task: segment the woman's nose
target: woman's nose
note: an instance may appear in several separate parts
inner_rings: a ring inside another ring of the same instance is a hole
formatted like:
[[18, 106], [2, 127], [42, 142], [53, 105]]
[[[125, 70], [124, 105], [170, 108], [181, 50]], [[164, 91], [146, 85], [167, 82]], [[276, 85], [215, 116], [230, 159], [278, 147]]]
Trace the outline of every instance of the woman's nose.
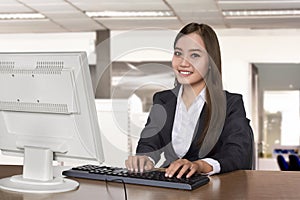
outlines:
[[187, 59], [187, 58], [182, 57], [182, 59], [180, 65], [183, 67], [188, 67], [190, 64], [188, 60]]

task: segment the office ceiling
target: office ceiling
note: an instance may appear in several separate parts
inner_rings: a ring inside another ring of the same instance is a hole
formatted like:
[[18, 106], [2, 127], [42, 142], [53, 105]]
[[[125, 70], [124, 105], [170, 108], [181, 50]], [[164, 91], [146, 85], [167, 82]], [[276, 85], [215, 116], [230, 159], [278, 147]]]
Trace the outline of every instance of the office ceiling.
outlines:
[[[193, 21], [207, 23], [217, 28], [248, 28], [257, 29], [290, 28], [300, 28], [300, 21], [299, 16], [293, 15], [282, 17], [224, 17], [221, 12], [231, 10], [247, 10], [294, 9], [300, 8], [300, 0], [0, 0], [0, 14], [19, 13], [39, 13], [45, 15], [46, 19], [24, 20], [19, 19], [9, 20], [10, 19], [0, 20], [0, 33], [16, 33], [67, 32], [90, 31], [106, 29], [115, 30], [124, 30], [148, 27], [153, 27], [173, 29], [178, 29], [184, 24]], [[99, 19], [88, 17], [84, 11], [162, 11], [172, 11], [175, 17], [144, 18], [140, 19], [132, 17], [106, 18]]]

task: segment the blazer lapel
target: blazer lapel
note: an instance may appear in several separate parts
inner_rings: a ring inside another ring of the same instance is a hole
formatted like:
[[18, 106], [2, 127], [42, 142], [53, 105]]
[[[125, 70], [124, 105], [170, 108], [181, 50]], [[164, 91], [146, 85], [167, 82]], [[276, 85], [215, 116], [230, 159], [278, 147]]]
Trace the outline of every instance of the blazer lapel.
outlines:
[[162, 165], [162, 167], [167, 167], [173, 161], [178, 159], [178, 157], [173, 148], [171, 140], [172, 140], [172, 132], [174, 121], [175, 114], [177, 102], [177, 98], [179, 89], [179, 87], [177, 87], [172, 90], [165, 93], [164, 93], [160, 96], [161, 104], [164, 108], [167, 114], [167, 118], [164, 126], [162, 130], [161, 129], [162, 141], [164, 145], [164, 155], [166, 160], [165, 161]]
[[177, 102], [177, 97], [179, 89], [177, 91], [177, 88], [175, 88], [170, 92], [165, 94], [160, 97], [161, 100], [163, 104], [162, 105], [165, 109], [167, 114], [167, 118], [165, 124], [165, 125], [162, 130], [163, 134], [164, 132], [164, 137], [163, 139], [165, 144], [169, 144], [171, 142], [171, 138], [174, 121], [175, 114]]

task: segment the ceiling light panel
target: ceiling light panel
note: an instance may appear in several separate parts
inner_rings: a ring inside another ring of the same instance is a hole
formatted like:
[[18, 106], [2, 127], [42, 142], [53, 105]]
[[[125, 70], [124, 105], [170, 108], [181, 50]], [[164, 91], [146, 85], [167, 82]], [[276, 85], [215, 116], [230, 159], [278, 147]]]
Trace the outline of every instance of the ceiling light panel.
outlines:
[[117, 30], [128, 30], [132, 29], [155, 28], [153, 29], [159, 28], [168, 29], [172, 28], [177, 29], [181, 27], [182, 25], [176, 18], [168, 19], [154, 19], [148, 20], [140, 19], [140, 20], [124, 18], [123, 19], [105, 18], [98, 20], [97, 18], [95, 19], [105, 26], [110, 29]]
[[0, 20], [11, 20], [28, 19], [43, 19], [47, 18], [43, 15], [39, 13], [9, 13], [7, 14], [0, 14]]
[[245, 10], [237, 11], [239, 10], [234, 10], [232, 11], [224, 11], [222, 12], [224, 16], [229, 17], [272, 17], [281, 16], [279, 17], [286, 16], [293, 17], [300, 16], [300, 10]]
[[[76, 20], [83, 19], [91, 19], [84, 14], [80, 12], [47, 12], [47, 17], [48, 17], [55, 20], [56, 19], [72, 19]], [[91, 21], [93, 21], [92, 19]]]
[[102, 18], [113, 17], [137, 17], [135, 18], [144, 17], [172, 17], [174, 16], [173, 12], [169, 11], [101, 11], [97, 12], [86, 12], [86, 16], [87, 15], [90, 17]]
[[294, 0], [281, 0], [277, 1], [271, 0], [255, 0], [257, 1], [252, 0], [246, 1], [248, 0], [242, 0], [244, 1], [238, 0], [234, 0], [236, 1], [230, 0], [218, 0], [218, 4], [221, 10], [235, 10], [250, 9], [248, 10], [260, 9], [264, 10], [265, 9], [295, 9], [300, 8], [300, 1]]

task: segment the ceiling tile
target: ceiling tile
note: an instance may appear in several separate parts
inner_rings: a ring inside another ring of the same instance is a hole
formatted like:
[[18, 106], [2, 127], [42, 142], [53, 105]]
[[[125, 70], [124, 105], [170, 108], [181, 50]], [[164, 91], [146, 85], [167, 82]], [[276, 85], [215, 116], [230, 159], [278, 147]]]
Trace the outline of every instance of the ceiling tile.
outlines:
[[33, 12], [33, 10], [14, 0], [1, 0], [0, 3], [0, 13], [4, 13], [17, 12]]
[[58, 5], [66, 3], [66, 1], [64, 0], [18, 0], [18, 1], [28, 5]]
[[276, 28], [287, 28], [289, 27], [300, 28], [300, 19], [298, 18], [276, 18], [278, 19], [270, 18], [248, 18], [240, 19], [234, 18], [232, 19], [226, 19], [225, 21], [229, 24], [230, 28], [248, 28], [250, 27], [256, 29]]
[[84, 11], [102, 11], [106, 10], [119, 11], [127, 10], [132, 11], [140, 10], [138, 11], [145, 10], [169, 10], [168, 6], [165, 4], [163, 0], [153, 0], [149, 1], [133, 0], [121, 0], [123, 1], [117, 0], [103, 0], [99, 1], [91, 0], [69, 0], [70, 4], [71, 3], [80, 9]]
[[152, 27], [155, 28], [164, 28], [168, 29], [170, 28], [177, 29], [181, 27], [183, 25], [176, 19], [166, 19], [154, 20], [156, 19], [148, 20], [144, 20], [124, 19], [120, 20], [110, 19], [103, 19], [99, 20], [96, 21], [98, 21], [102, 24], [103, 24], [110, 29], [123, 30], [129, 29], [148, 28]]
[[192, 12], [211, 11], [217, 11], [218, 9], [216, 2], [213, 0], [200, 0], [202, 1], [196, 0], [187, 1], [177, 0], [166, 0], [169, 4], [174, 10], [176, 12], [180, 12], [185, 11]]
[[3, 20], [5, 21], [0, 21], [0, 25], [1, 29], [0, 28], [0, 33], [20, 33], [18, 32], [25, 33], [34, 33], [53, 32], [66, 32], [67, 30], [48, 20], [9, 20], [11, 21]]
[[[50, 21], [46, 23], [41, 21], [34, 23], [25, 20], [16, 22], [17, 21], [4, 20], [0, 21], [0, 32], [12, 32], [19, 33], [32, 31], [33, 32], [74, 31], [93, 31], [108, 28], [112, 30], [119, 30], [141, 28], [147, 26], [173, 29], [177, 29], [190, 22], [206, 23], [215, 27], [228, 28], [234, 27], [243, 28], [267, 28], [271, 29], [286, 28], [299, 28], [299, 24], [300, 18], [272, 18], [265, 20], [253, 18], [243, 19], [234, 19], [224, 18], [222, 14], [222, 10], [234, 10], [239, 9], [243, 10], [252, 9], [271, 9], [269, 8], [279, 9], [300, 8], [300, 0], [264, 0], [262, 1], [256, 0], [190, 0], [186, 1], [180, 0], [0, 0], [0, 13], [31, 12], [38, 12], [45, 15]], [[176, 18], [136, 19], [131, 18], [115, 19], [91, 19], [84, 14], [85, 11], [95, 11], [97, 10], [122, 10], [136, 11], [147, 10], [172, 10], [176, 14]]]
[[79, 19], [81, 20], [74, 19], [70, 19], [64, 18], [66, 19], [58, 19], [54, 21], [67, 29], [67, 30], [72, 31], [85, 31], [98, 30], [102, 30], [107, 28], [105, 27], [104, 27], [100, 24], [95, 21], [88, 19]]
[[[67, 11], [65, 12], [74, 11], [78, 10], [77, 9], [68, 3], [64, 1], [60, 0], [44, 1], [40, 1], [36, 2], [32, 0], [23, 0], [26, 5], [31, 8], [38, 11], [44, 13], [42, 12], [53, 11]], [[31, 2], [32, 1], [34, 2]]]

